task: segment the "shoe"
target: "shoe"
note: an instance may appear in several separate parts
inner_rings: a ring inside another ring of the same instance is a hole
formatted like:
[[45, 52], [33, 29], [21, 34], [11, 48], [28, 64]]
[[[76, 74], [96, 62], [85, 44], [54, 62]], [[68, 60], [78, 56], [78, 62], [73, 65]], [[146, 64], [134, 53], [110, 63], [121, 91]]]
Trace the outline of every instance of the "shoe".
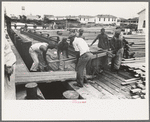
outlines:
[[82, 87], [84, 86], [78, 83], [75, 83], [74, 86]]
[[85, 76], [84, 79], [84, 83], [88, 83], [88, 80]]
[[29, 72], [39, 72], [37, 71], [29, 70], [31, 71]]

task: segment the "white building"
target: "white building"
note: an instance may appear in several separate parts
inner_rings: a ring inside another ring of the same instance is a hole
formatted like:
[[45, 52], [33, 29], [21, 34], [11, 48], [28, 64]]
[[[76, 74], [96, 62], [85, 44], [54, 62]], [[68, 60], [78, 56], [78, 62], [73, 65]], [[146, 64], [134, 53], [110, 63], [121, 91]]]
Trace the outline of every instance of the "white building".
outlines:
[[117, 21], [117, 17], [110, 15], [97, 15], [95, 18], [95, 23], [98, 24], [111, 24], [115, 23], [115, 25]]
[[64, 16], [55, 16], [55, 20], [63, 20], [67, 18]]
[[79, 18], [79, 22], [83, 24], [86, 24], [90, 22], [95, 22], [95, 17], [93, 16], [81, 15], [79, 15], [78, 18]]
[[117, 26], [119, 26], [123, 24], [124, 25], [128, 25], [129, 23], [129, 21], [128, 20], [124, 18], [119, 18], [118, 16], [116, 23]]
[[146, 9], [144, 9], [138, 13], [139, 17], [138, 28], [138, 30], [143, 31], [143, 33], [145, 33], [145, 29], [146, 25], [145, 26], [146, 22], [145, 13]]
[[42, 19], [38, 17], [40, 16], [34, 15], [27, 15], [26, 18], [28, 20], [40, 20]]

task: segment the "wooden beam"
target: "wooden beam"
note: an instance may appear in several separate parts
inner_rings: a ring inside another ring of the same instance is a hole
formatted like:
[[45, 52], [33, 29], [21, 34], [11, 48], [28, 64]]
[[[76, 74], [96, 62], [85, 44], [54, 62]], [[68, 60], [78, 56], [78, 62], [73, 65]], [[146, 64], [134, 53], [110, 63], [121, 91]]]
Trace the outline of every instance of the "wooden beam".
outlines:
[[32, 82], [40, 83], [47, 82], [59, 81], [74, 80], [76, 79], [76, 72], [74, 71], [57, 71], [53, 72], [36, 72], [24, 73], [26, 74], [20, 73], [22, 74], [18, 73], [16, 75], [16, 84], [22, 84]]

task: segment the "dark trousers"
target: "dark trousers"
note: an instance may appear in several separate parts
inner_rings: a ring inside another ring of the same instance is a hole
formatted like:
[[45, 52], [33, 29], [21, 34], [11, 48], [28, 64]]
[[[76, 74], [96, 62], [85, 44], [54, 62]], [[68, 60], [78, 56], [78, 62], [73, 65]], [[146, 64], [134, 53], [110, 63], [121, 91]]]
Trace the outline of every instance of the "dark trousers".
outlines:
[[87, 68], [85, 67], [88, 66], [86, 67], [90, 69], [86, 69], [89, 70], [90, 70], [91, 61], [92, 57], [93, 54], [89, 52], [86, 53], [80, 56], [77, 66], [77, 83], [81, 85], [83, 85], [84, 78], [86, 77], [86, 72], [83, 71]]

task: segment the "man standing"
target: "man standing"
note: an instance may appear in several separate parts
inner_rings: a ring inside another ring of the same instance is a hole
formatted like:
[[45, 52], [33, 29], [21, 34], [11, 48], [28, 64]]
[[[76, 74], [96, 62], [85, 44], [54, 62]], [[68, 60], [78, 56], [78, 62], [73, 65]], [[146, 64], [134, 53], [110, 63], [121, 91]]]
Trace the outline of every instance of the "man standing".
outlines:
[[15, 30], [17, 27], [17, 25], [15, 23], [14, 26]]
[[64, 57], [65, 56], [67, 59], [68, 57], [68, 45], [67, 38], [63, 38], [62, 41], [61, 40], [58, 44], [57, 51], [58, 58], [60, 61], [60, 53], [62, 53]]
[[[105, 33], [105, 29], [103, 27], [101, 30], [101, 34], [98, 35], [91, 44], [90, 46], [91, 46], [98, 40], [99, 40], [98, 45], [99, 48], [103, 48], [102, 49], [107, 51], [107, 49], [108, 51], [110, 47], [109, 44], [110, 46], [109, 42], [108, 37]], [[104, 69], [107, 68], [108, 62], [108, 57], [106, 56], [101, 60], [102, 62], [102, 63], [100, 67], [100, 73], [103, 72]]]
[[33, 59], [33, 63], [30, 69], [31, 72], [36, 72], [41, 70], [39, 66], [40, 66], [40, 63], [42, 66], [42, 63], [39, 62], [39, 60], [38, 56], [41, 55], [42, 55], [45, 62], [45, 66], [44, 64], [43, 67], [46, 68], [48, 64], [46, 58], [46, 53], [48, 49], [49, 48], [53, 49], [51, 48], [53, 47], [50, 47], [51, 46], [47, 44], [49, 43], [36, 43], [32, 45], [29, 49], [29, 53], [32, 59]]
[[28, 27], [26, 23], [24, 27], [24, 28], [26, 32]]
[[[57, 48], [57, 52], [58, 60], [60, 60], [60, 55], [62, 52], [63, 60], [65, 58], [69, 58], [68, 55], [68, 45], [67, 38], [63, 38], [62, 41], [59, 42]], [[60, 62], [58, 62], [57, 65], [58, 65], [58, 69], [60, 69], [59, 66], [60, 66]], [[65, 65], [65, 64], [64, 63], [64, 65]]]
[[112, 58], [111, 65], [111, 71], [116, 72], [114, 73], [118, 73], [118, 71], [120, 67], [123, 55], [124, 49], [124, 44], [123, 40], [124, 38], [120, 35], [121, 31], [118, 29], [115, 33], [115, 34], [111, 40], [110, 42], [110, 46], [113, 52], [114, 55], [115, 53], [115, 57]]
[[[8, 38], [4, 37], [5, 42], [4, 51], [4, 56], [5, 60], [4, 65], [5, 75], [4, 90], [4, 98], [7, 100], [16, 100], [16, 96], [15, 81], [15, 72], [16, 60], [16, 56], [14, 54], [8, 41]], [[5, 35], [3, 36], [6, 36], [7, 32], [5, 30]]]
[[99, 40], [98, 45], [98, 47], [104, 49], [104, 50], [108, 50], [109, 48], [109, 42], [108, 37], [105, 33], [105, 29], [103, 27], [101, 30], [101, 34], [98, 35], [91, 44], [90, 46], [91, 46], [97, 41], [95, 40]]
[[[85, 41], [85, 40], [81, 38], [75, 37], [75, 34], [71, 34], [69, 37], [70, 41], [73, 42], [73, 46], [75, 50], [76, 51], [80, 53], [80, 57], [78, 62], [77, 65], [76, 72], [77, 70], [77, 86], [79, 87], [83, 87], [83, 83], [88, 81], [85, 80], [87, 79], [85, 74], [84, 70], [88, 64], [89, 65], [90, 65], [92, 57], [93, 54], [90, 52], [88, 45]], [[90, 66], [87, 67], [90, 68]]]

